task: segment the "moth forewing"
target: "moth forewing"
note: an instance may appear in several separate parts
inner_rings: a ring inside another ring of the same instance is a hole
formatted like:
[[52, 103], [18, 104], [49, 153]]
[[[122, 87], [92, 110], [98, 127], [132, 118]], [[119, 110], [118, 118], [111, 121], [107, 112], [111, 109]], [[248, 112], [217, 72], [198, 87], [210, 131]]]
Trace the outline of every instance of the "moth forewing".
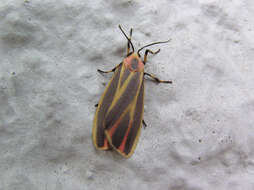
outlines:
[[[144, 72], [136, 72], [129, 81], [126, 80], [123, 84], [123, 86], [126, 85], [125, 90], [122, 94], [121, 97], [115, 106], [109, 112], [106, 117], [105, 123], [106, 127], [105, 130], [106, 136], [111, 146], [118, 152], [125, 157], [130, 157], [133, 153], [136, 147], [140, 133], [140, 128], [141, 130], [142, 125], [144, 106], [144, 85], [143, 81], [144, 77], [143, 78]], [[120, 110], [118, 106], [122, 106]]]
[[101, 97], [97, 107], [93, 123], [93, 132], [92, 130], [93, 143], [97, 149], [105, 150], [109, 149], [109, 145], [104, 132], [104, 127], [105, 129], [104, 123], [105, 117], [109, 107], [110, 106], [115, 94], [117, 85], [119, 80], [121, 65], [120, 67], [116, 69], [113, 75], [104, 92]]

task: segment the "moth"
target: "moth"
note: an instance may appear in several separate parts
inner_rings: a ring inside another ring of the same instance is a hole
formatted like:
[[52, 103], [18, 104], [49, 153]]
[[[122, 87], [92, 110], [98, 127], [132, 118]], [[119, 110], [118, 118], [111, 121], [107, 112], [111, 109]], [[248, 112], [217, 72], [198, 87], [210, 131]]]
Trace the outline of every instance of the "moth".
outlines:
[[135, 51], [134, 47], [131, 40], [133, 30], [131, 28], [130, 30], [129, 38], [119, 24], [119, 28], [127, 40], [127, 54], [123, 61], [111, 70], [107, 71], [97, 70], [101, 73], [108, 73], [113, 72], [113, 76], [107, 85], [105, 90], [101, 97], [97, 106], [93, 123], [92, 137], [94, 146], [100, 150], [108, 150], [113, 148], [115, 150], [124, 157], [128, 158], [133, 154], [138, 142], [143, 122], [144, 126], [146, 125], [143, 119], [144, 107], [144, 76], [146, 75], [150, 77], [158, 83], [172, 83], [172, 81], [163, 81], [151, 74], [144, 72], [144, 67], [147, 61], [147, 54], [155, 54], [159, 53], [160, 49], [154, 52], [149, 49], [146, 49], [142, 60], [140, 53], [144, 48], [157, 44], [170, 42], [168, 41], [156, 42], [146, 45]]

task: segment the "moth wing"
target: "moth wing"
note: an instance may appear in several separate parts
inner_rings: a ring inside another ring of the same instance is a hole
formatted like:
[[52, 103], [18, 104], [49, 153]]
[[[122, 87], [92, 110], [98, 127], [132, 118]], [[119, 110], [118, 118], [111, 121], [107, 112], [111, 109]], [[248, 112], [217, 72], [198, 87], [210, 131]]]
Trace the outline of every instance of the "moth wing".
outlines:
[[119, 81], [122, 64], [120, 64], [115, 71], [111, 79], [106, 88], [99, 101], [96, 111], [93, 123], [93, 129], [92, 133], [93, 143], [96, 148], [102, 150], [106, 150], [110, 148], [109, 144], [104, 132], [104, 126], [103, 126], [106, 115], [111, 104], [115, 96], [115, 95]]
[[114, 97], [117, 99], [111, 107], [108, 111], [105, 120], [105, 132], [107, 139], [112, 147], [118, 152], [125, 157], [129, 157], [133, 154], [137, 144], [140, 134], [140, 130], [142, 126], [143, 115], [144, 109], [144, 72], [131, 72], [127, 69], [125, 69], [122, 76], [128, 76], [122, 83], [120, 90], [117, 94], [120, 97]]

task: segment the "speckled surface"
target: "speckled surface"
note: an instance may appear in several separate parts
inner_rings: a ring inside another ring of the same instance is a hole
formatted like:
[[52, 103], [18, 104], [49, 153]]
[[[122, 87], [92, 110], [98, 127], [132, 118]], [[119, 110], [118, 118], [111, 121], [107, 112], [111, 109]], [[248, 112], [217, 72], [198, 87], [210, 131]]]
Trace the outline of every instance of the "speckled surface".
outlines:
[[[60, 1], [10, 0], [0, 2], [0, 156], [0, 190], [52, 190], [73, 189], [77, 190], [92, 189], [137, 189], [141, 190], [154, 189], [183, 190], [254, 190], [254, 61], [254, 1], [248, 0], [218, 1], [214, 0], [196, 1], [185, 0], [139, 1], [91, 1]], [[111, 151], [95, 151], [91, 139], [92, 123], [95, 110], [94, 106], [98, 101], [111, 75], [101, 75], [95, 71], [99, 68], [107, 70], [112, 68], [121, 61], [126, 52], [126, 40], [117, 27], [120, 23], [126, 32], [133, 26], [133, 42], [137, 48], [154, 41], [172, 39], [170, 43], [156, 46], [150, 49], [162, 49], [158, 55], [150, 56], [145, 70], [163, 79], [174, 80], [172, 85], [161, 84], [157, 85], [150, 81], [146, 81], [145, 111], [144, 116], [148, 127], [142, 131], [139, 143], [133, 156], [129, 159], [125, 159]]]

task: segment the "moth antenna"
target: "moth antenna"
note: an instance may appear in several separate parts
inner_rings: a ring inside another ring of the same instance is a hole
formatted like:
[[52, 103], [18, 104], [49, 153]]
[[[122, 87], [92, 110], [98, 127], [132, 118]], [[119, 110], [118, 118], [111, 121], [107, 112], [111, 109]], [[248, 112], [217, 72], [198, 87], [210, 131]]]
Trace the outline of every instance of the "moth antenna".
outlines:
[[167, 43], [171, 41], [171, 39], [170, 39], [166, 41], [156, 42], [146, 45], [139, 49], [137, 52], [139, 54], [140, 51], [145, 48], [150, 46], [163, 43]]
[[128, 37], [123, 30], [119, 24], [119, 28], [126, 38], [131, 45], [133, 52], [135, 51], [134, 47], [131, 41]]

